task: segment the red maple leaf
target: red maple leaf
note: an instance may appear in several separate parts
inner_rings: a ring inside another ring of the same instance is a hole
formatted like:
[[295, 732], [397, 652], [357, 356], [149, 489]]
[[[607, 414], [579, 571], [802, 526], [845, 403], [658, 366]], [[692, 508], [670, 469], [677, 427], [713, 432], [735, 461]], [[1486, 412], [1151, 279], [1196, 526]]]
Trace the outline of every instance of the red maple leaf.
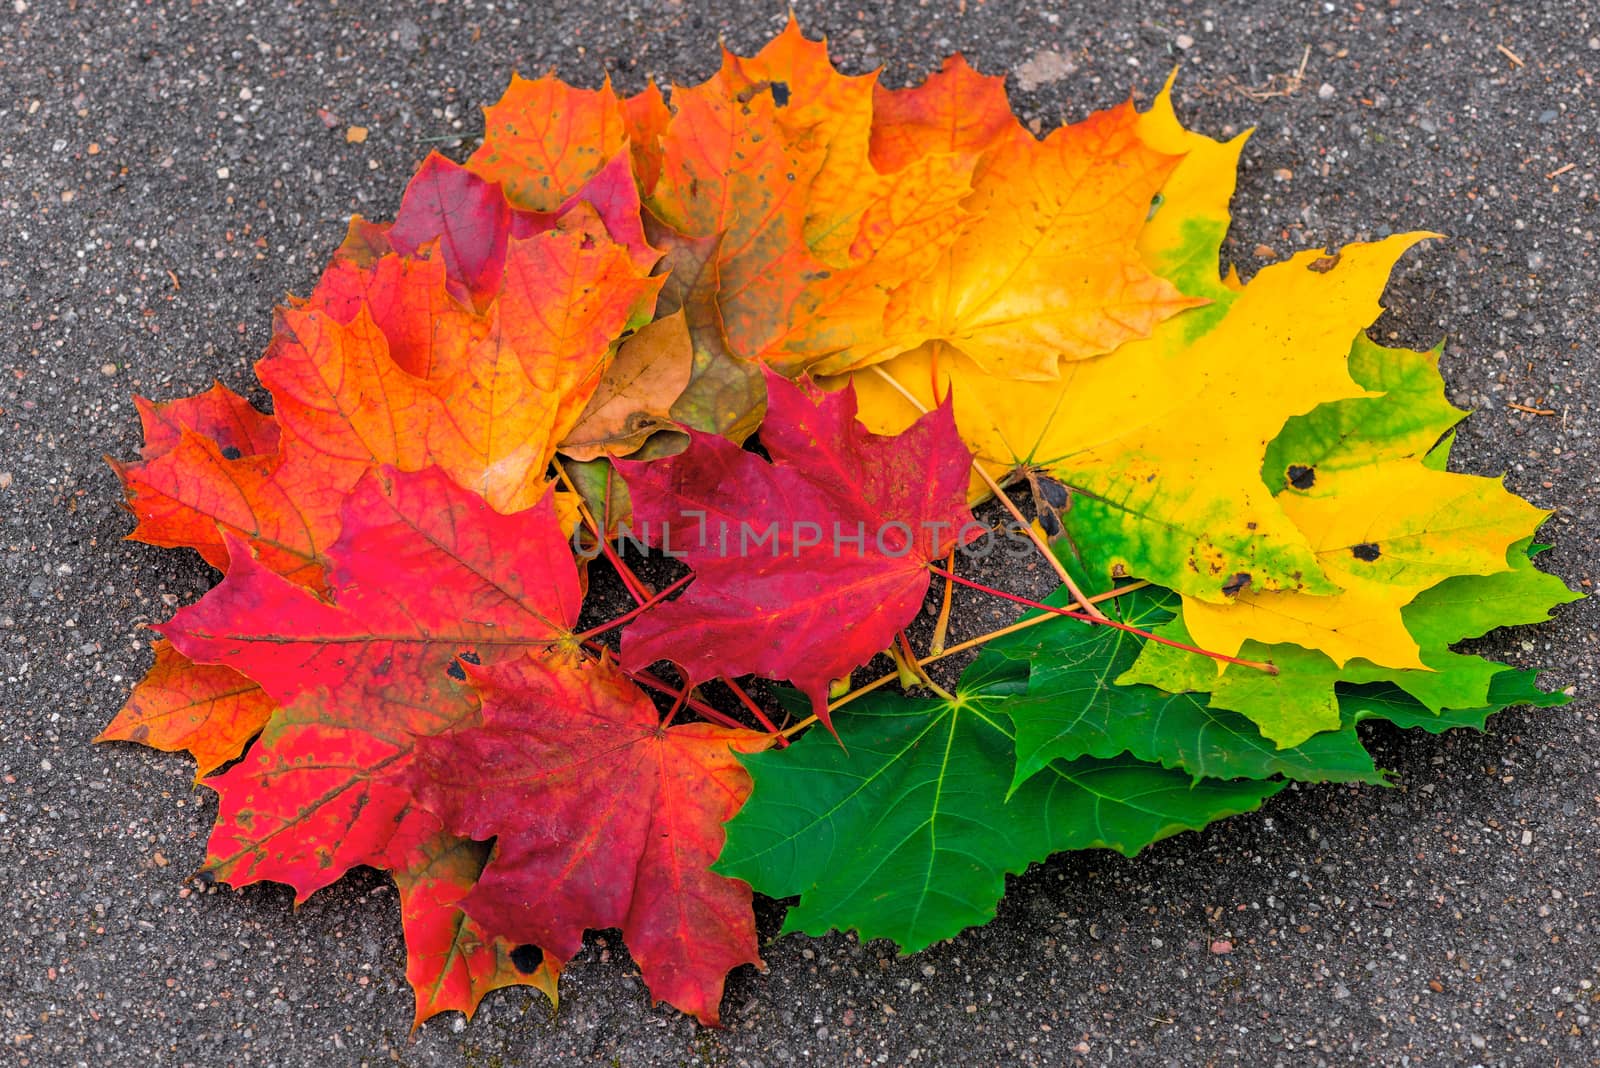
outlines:
[[230, 569], [223, 582], [160, 629], [178, 650], [198, 663], [227, 665], [260, 685], [281, 706], [243, 760], [207, 783], [220, 793], [220, 813], [209, 847], [208, 870], [236, 885], [267, 879], [288, 883], [302, 900], [356, 864], [400, 868], [439, 826], [396, 781], [418, 737], [447, 729], [473, 714], [474, 703], [455, 658], [468, 650], [487, 662], [568, 640], [581, 599], [577, 571], [548, 495], [535, 508], [506, 517], [435, 469], [406, 474], [389, 469], [365, 476], [345, 505], [340, 539], [329, 549], [328, 600], [274, 573], [230, 537]]
[[496, 842], [494, 853], [462, 906], [484, 928], [568, 958], [580, 950], [585, 929], [619, 927], [654, 997], [715, 1025], [726, 972], [742, 963], [760, 964], [749, 885], [709, 871], [724, 842], [723, 823], [736, 813], [750, 791], [750, 780], [734, 753], [760, 751], [773, 742], [770, 735], [700, 723], [664, 727], [653, 703], [612, 664], [554, 651], [470, 671], [482, 702], [481, 720], [446, 734], [419, 740], [409, 786], [455, 833]]
[[400, 895], [401, 917], [407, 949], [407, 977], [416, 994], [414, 1026], [436, 1013], [453, 1010], [471, 1015], [483, 997], [493, 990], [516, 984], [533, 985], [556, 1003], [560, 963], [534, 946], [517, 943], [491, 933], [460, 909], [460, 903], [482, 872], [490, 847], [443, 832], [418, 847], [410, 865], [392, 872]]
[[[410, 258], [434, 246], [446, 270], [452, 294], [481, 310], [500, 292], [509, 242], [554, 229], [574, 214], [596, 216], [608, 237], [626, 249], [639, 270], [647, 272], [661, 256], [645, 239], [638, 192], [627, 151], [616, 154], [553, 212], [519, 209], [508, 200], [500, 184], [432, 152], [408, 184], [393, 223], [376, 224], [357, 216], [353, 218], [345, 241], [312, 298], [312, 302], [332, 306], [352, 294], [351, 275], [340, 266], [365, 268], [391, 253]], [[385, 285], [368, 283], [357, 288], [362, 297], [385, 290]]]
[[977, 534], [966, 501], [971, 456], [958, 435], [949, 400], [897, 436], [875, 436], [857, 422], [854, 388], [816, 397], [771, 371], [767, 372], [768, 414], [760, 435], [771, 464], [715, 435], [694, 432], [684, 454], [653, 462], [620, 462], [641, 533], [685, 560], [697, 577], [685, 594], [646, 613], [623, 633], [622, 662], [630, 671], [671, 659], [693, 683], [748, 674], [791, 681], [811, 698], [818, 717], [827, 719], [828, 686], [885, 649], [919, 610], [930, 584], [928, 564]]

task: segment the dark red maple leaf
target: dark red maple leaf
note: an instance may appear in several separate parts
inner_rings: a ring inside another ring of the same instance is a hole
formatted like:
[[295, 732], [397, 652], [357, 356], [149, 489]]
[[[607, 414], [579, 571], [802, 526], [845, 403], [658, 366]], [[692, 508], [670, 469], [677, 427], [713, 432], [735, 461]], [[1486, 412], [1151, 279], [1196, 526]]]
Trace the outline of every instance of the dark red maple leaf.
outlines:
[[748, 884], [710, 872], [724, 841], [723, 823], [737, 812], [750, 790], [750, 778], [734, 755], [770, 746], [773, 736], [701, 723], [663, 727], [654, 704], [611, 663], [554, 651], [469, 671], [482, 702], [481, 720], [446, 734], [420, 740], [407, 780], [411, 790], [457, 834], [497, 841], [493, 854], [462, 907], [485, 928], [567, 958], [579, 951], [585, 929], [618, 927], [654, 996], [715, 1025], [726, 974], [741, 963], [760, 964]]
[[685, 594], [646, 613], [623, 633], [622, 662], [632, 671], [664, 659], [679, 664], [692, 683], [747, 674], [790, 681], [811, 697], [817, 715], [825, 720], [829, 685], [883, 650], [915, 616], [929, 588], [928, 564], [977, 534], [966, 500], [971, 457], [957, 432], [950, 400], [897, 436], [873, 435], [857, 422], [854, 387], [818, 396], [768, 371], [768, 413], [760, 434], [771, 464], [717, 436], [693, 431], [687, 451], [655, 462], [618, 462], [631, 492], [635, 521], [654, 543], [682, 556], [697, 576]]

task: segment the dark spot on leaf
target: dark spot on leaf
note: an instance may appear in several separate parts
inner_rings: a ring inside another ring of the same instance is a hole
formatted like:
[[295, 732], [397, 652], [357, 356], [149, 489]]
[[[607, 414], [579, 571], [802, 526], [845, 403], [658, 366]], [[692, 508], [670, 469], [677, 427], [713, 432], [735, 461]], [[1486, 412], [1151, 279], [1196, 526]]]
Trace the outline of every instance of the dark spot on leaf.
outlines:
[[1066, 507], [1069, 497], [1066, 487], [1056, 481], [1043, 477], [1037, 477], [1035, 483], [1040, 501], [1047, 506], [1058, 510]]
[[1361, 543], [1352, 547], [1352, 555], [1356, 558], [1365, 562], [1376, 561], [1382, 555], [1380, 547], [1377, 543]]
[[1287, 469], [1287, 481], [1289, 485], [1298, 490], [1308, 490], [1315, 484], [1316, 476], [1314, 467], [1301, 465], [1290, 465]]
[[1340, 261], [1342, 254], [1337, 252], [1330, 255], [1325, 255], [1313, 261], [1308, 265], [1308, 269], [1316, 273], [1326, 273], [1332, 270]]
[[514, 948], [510, 954], [510, 960], [517, 969], [524, 974], [531, 974], [539, 968], [543, 960], [543, 951], [538, 947], [531, 944], [523, 944]]
[[1250, 586], [1252, 579], [1251, 573], [1246, 572], [1237, 572], [1223, 585], [1222, 592], [1228, 596], [1234, 596]]
[[1154, 217], [1164, 202], [1164, 196], [1158, 192], [1152, 196], [1147, 214], [1147, 221]]
[[453, 660], [446, 669], [450, 677], [458, 681], [465, 681], [466, 677], [465, 673], [459, 662]]
[[221, 453], [224, 458], [228, 460], [237, 460], [243, 455], [241, 450], [235, 446], [230, 445], [222, 448]]
[[771, 83], [771, 90], [775, 105], [781, 108], [786, 106], [790, 100], [791, 92], [789, 86], [784, 82], [778, 81]]
[[472, 650], [465, 650], [457, 654], [459, 658], [468, 663], [475, 665], [481, 664], [481, 658]]

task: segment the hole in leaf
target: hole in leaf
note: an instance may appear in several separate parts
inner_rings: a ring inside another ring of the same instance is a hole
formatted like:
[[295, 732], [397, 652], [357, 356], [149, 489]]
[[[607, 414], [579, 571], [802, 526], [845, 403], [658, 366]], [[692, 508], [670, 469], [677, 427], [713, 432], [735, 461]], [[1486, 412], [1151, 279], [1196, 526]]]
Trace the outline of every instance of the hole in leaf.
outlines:
[[1228, 596], [1234, 596], [1250, 586], [1252, 579], [1251, 573], [1246, 572], [1237, 572], [1223, 585], [1222, 592]]
[[222, 448], [221, 453], [224, 458], [228, 460], [236, 460], [242, 457], [242, 451], [236, 446], [229, 445]]
[[1298, 490], [1306, 490], [1311, 488], [1317, 479], [1314, 467], [1299, 465], [1291, 465], [1286, 469], [1287, 481], [1290, 486]]
[[1365, 562], [1371, 562], [1377, 560], [1382, 555], [1380, 547], [1375, 543], [1361, 543], [1352, 547], [1352, 555], [1356, 558]]
[[523, 944], [514, 948], [510, 954], [510, 960], [517, 969], [524, 974], [531, 974], [539, 968], [543, 960], [543, 951], [538, 947], [531, 944]]

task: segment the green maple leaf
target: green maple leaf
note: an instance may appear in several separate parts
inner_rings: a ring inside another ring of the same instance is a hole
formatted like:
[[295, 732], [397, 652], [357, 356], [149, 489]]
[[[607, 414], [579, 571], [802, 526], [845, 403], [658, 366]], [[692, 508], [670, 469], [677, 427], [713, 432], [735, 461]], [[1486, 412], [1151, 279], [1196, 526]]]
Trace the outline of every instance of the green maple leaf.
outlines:
[[[1182, 768], [1196, 778], [1269, 778], [1279, 775], [1302, 780], [1382, 783], [1383, 779], [1352, 729], [1317, 734], [1298, 746], [1280, 750], [1247, 719], [1235, 712], [1209, 706], [1205, 694], [1187, 691], [1171, 693], [1151, 685], [1118, 685], [1114, 680], [1132, 667], [1145, 641], [1129, 633], [1059, 617], [1004, 637], [987, 646], [984, 656], [1031, 663], [1026, 692], [1007, 701], [1003, 709], [1015, 724], [1017, 760], [1013, 785], [1020, 785], [1056, 760], [1089, 756], [1107, 758], [1125, 754], [1170, 768]], [[1113, 619], [1148, 630], [1166, 624], [1178, 609], [1178, 596], [1156, 586], [1127, 593], [1106, 607]], [[1073, 600], [1063, 587], [1046, 602], [1064, 606]]]
[[996, 656], [969, 668], [952, 700], [874, 693], [842, 710], [833, 720], [839, 739], [813, 730], [786, 750], [743, 758], [755, 781], [751, 798], [727, 827], [729, 837], [716, 870], [742, 879], [769, 896], [801, 895], [786, 919], [784, 932], [854, 929], [864, 938], [890, 938], [908, 953], [992, 919], [1006, 876], [1061, 850], [1100, 847], [1131, 855], [1154, 841], [1256, 808], [1285, 785], [1282, 781], [1201, 779], [1127, 756], [1053, 762], [1011, 793], [1016, 736], [1005, 708], [1024, 690], [1025, 678], [1014, 664]]

